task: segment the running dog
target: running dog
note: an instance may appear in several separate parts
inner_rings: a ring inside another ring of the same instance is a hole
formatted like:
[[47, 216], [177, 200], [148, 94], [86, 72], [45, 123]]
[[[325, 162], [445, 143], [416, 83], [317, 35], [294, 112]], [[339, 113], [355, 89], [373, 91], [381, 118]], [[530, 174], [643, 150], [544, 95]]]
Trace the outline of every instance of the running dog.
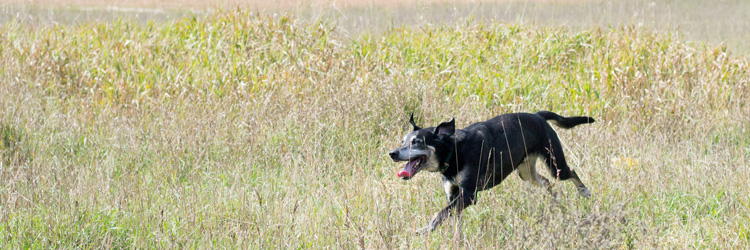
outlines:
[[436, 127], [421, 128], [415, 124], [413, 114], [409, 120], [414, 130], [404, 136], [400, 147], [390, 152], [389, 156], [396, 162], [403, 161], [407, 162], [403, 169], [396, 175], [405, 180], [411, 179], [422, 170], [441, 173], [443, 186], [448, 200], [448, 205], [434, 215], [430, 223], [417, 232], [424, 233], [433, 231], [448, 217], [454, 215], [458, 216], [466, 207], [476, 203], [476, 193], [496, 186], [516, 169], [522, 179], [541, 187], [548, 187], [549, 181], [537, 173], [535, 165], [537, 159], [542, 159], [553, 177], [562, 180], [570, 180], [575, 184], [580, 195], [588, 198], [591, 194], [574, 171], [567, 165], [559, 138], [547, 121], [566, 129], [582, 124], [593, 123], [593, 118], [584, 116], [564, 117], [548, 111], [541, 111], [534, 114], [528, 113], [516, 113], [500, 115], [486, 121], [475, 123], [463, 129], [455, 129], [455, 119], [440, 124]]

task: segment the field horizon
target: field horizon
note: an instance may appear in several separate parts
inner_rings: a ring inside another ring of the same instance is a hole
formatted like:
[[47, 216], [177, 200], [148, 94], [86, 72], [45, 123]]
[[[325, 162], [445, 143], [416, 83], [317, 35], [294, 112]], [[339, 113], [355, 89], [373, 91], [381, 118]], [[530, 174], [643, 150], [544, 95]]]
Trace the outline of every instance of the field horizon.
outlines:
[[[390, 26], [375, 31], [351, 32], [341, 18], [311, 18], [234, 9], [157, 21], [121, 20], [36, 24], [26, 19], [8, 19], [0, 29], [0, 180], [0, 235], [2, 248], [388, 248], [627, 249], [658, 248], [703, 248], [738, 249], [750, 244], [750, 199], [747, 195], [750, 156], [749, 63], [746, 55], [724, 44], [686, 42], [681, 35], [633, 24], [614, 27], [591, 25], [574, 28], [539, 24], [464, 19], [454, 22]], [[508, 112], [533, 112], [546, 109], [565, 116], [588, 115], [598, 121], [569, 130], [556, 129], [569, 162], [591, 190], [592, 199], [580, 199], [571, 183], [552, 180], [551, 192], [531, 186], [513, 174], [495, 188], [478, 194], [478, 203], [427, 236], [412, 234], [446, 203], [438, 173], [421, 173], [408, 182], [394, 175], [403, 165], [391, 162], [385, 153], [398, 145], [413, 111], [419, 125], [432, 126], [455, 117], [458, 128]]]
[[485, 0], [465, 1], [443, 0], [393, 1], [351, 0], [334, 1], [326, 0], [299, 1], [295, 0], [275, 1], [241, 1], [233, 0], [211, 1], [201, 0], [179, 1], [172, 0], [115, 2], [104, 0], [11, 0], [0, 3], [0, 22], [16, 20], [37, 25], [46, 25], [60, 23], [110, 22], [120, 20], [153, 21], [162, 22], [225, 11], [231, 11], [237, 8], [265, 15], [293, 16], [300, 20], [312, 21], [324, 18], [337, 25], [337, 31], [350, 39], [366, 33], [378, 36], [389, 29], [407, 26], [416, 29], [420, 27], [450, 25], [470, 20], [491, 23], [507, 23], [568, 28], [578, 32], [595, 28], [619, 28], [633, 25], [649, 30], [676, 35], [681, 39], [698, 45], [717, 46], [727, 46], [731, 52], [747, 56], [750, 51], [750, 44], [746, 43], [750, 38], [750, 16], [745, 14], [750, 7], [750, 2], [736, 0], [722, 1], [691, 0], [678, 2], [662, 0], [613, 1], [607, 0]]

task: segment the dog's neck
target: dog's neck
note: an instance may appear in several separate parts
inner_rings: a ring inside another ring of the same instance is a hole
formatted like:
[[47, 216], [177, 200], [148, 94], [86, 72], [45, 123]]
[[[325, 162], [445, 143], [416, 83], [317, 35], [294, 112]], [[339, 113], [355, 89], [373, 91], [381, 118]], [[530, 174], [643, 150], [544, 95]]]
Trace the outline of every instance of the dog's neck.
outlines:
[[457, 139], [458, 139], [456, 135], [453, 136], [453, 142], [448, 145], [449, 151], [447, 155], [441, 163], [440, 168], [440, 172], [444, 174], [451, 174], [449, 173], [453, 171], [448, 171], [451, 166], [452, 165], [456, 165], [456, 169], [457, 167], [457, 163], [455, 159], [454, 159], [456, 151], [456, 147]]
[[450, 165], [450, 161], [452, 160], [454, 152], [452, 149], [448, 154], [441, 166], [441, 170], [447, 169]]
[[[451, 142], [447, 146], [449, 150], [448, 154], [445, 158], [440, 164], [440, 172], [447, 177], [453, 178], [453, 176], [457, 174], [459, 169], [457, 159], [455, 158], [456, 150], [464, 136], [463, 131], [458, 128], [455, 133], [451, 136], [452, 138]], [[456, 169], [450, 169], [452, 165]]]

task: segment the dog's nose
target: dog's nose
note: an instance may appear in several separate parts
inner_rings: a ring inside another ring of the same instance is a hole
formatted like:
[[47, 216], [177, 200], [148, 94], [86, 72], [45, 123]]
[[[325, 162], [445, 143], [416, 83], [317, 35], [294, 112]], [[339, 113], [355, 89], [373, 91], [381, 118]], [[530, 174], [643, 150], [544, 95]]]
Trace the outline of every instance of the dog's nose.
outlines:
[[389, 155], [392, 159], [396, 159], [398, 155], [398, 151], [396, 150], [392, 150], [394, 151], [391, 151], [388, 153]]

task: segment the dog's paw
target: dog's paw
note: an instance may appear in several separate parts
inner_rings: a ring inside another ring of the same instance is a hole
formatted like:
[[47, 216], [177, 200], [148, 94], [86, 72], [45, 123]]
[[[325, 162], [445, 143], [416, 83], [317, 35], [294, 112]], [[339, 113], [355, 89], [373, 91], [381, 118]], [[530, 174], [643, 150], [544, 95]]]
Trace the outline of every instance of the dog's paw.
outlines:
[[580, 195], [585, 198], [589, 198], [591, 197], [591, 193], [588, 189], [588, 188], [583, 187], [585, 188], [580, 188], [578, 189], [579, 195]]
[[426, 235], [432, 231], [432, 229], [428, 226], [421, 228], [415, 231], [415, 234], [420, 235]]

